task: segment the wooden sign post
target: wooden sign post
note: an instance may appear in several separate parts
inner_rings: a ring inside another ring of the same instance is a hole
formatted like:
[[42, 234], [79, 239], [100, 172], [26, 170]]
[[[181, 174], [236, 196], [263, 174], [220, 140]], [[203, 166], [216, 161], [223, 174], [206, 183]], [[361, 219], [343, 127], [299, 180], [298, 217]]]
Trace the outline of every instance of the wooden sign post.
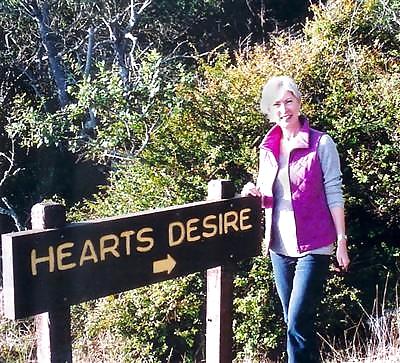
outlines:
[[[37, 345], [37, 359], [39, 363], [68, 363], [72, 361], [71, 327], [70, 306], [61, 304], [58, 307], [50, 311], [39, 314], [35, 316], [36, 337]], [[54, 203], [41, 203], [33, 206], [31, 212], [31, 217], [32, 229], [37, 230], [42, 230], [52, 228], [59, 228], [65, 226], [65, 210], [62, 205]]]
[[[233, 274], [235, 266], [233, 263], [228, 263], [223, 266], [220, 266], [207, 270], [207, 290], [206, 313], [206, 362], [213, 363], [227, 363], [232, 361], [233, 327], [232, 329], [233, 293]], [[232, 181], [220, 180], [212, 180], [208, 186], [208, 200], [217, 200], [225, 198], [233, 198], [235, 193], [235, 189]]]

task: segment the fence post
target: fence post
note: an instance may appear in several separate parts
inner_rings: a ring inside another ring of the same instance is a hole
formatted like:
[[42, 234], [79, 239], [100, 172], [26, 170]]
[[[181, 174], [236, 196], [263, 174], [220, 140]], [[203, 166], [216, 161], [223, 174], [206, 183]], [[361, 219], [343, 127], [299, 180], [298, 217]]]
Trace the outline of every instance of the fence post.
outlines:
[[[37, 349], [37, 361], [40, 363], [67, 363], [72, 362], [71, 329], [71, 322], [70, 309], [69, 305], [65, 305], [51, 311], [36, 315], [35, 318]], [[52, 228], [59, 228], [65, 225], [66, 221], [65, 214], [65, 208], [60, 204], [52, 202], [43, 202], [33, 206], [31, 210], [31, 217], [32, 229], [37, 230]]]
[[[233, 273], [234, 267], [232, 263], [231, 265], [220, 266], [207, 270], [207, 291], [206, 314], [206, 362], [211, 363], [227, 363], [232, 362], [233, 357], [232, 352], [233, 336], [232, 321], [233, 299]], [[235, 189], [233, 182], [225, 180], [211, 180], [208, 185], [208, 195], [207, 200], [216, 200], [234, 197]]]

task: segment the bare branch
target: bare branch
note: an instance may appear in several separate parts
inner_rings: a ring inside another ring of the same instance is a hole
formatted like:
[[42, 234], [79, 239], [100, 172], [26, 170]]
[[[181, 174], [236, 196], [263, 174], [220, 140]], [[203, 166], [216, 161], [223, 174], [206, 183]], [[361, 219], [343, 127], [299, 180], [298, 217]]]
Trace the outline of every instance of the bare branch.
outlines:
[[7, 198], [4, 197], [0, 199], [2, 200], [2, 201], [6, 207], [6, 209], [0, 207], [0, 213], [6, 215], [10, 216], [13, 220], [18, 230], [18, 231], [22, 231], [24, 229], [23, 225], [19, 222], [19, 219], [14, 209], [8, 201]]
[[[144, 1], [141, 7], [138, 11], [138, 12], [136, 13], [140, 15], [152, 2], [152, 0], [147, 0], [145, 1]], [[130, 1], [133, 2], [133, 0]]]
[[135, 10], [135, 7], [134, 0], [131, 0], [130, 9], [130, 18], [129, 20], [127, 29], [125, 31], [126, 33], [130, 32], [137, 23], [139, 19], [139, 17], [144, 11], [152, 2], [152, 0], [145, 0], [142, 4], [138, 11]]
[[142, 140], [142, 144], [140, 148], [135, 151], [134, 156], [137, 157], [145, 148], [150, 140], [150, 137], [154, 131], [157, 126], [159, 125], [158, 120], [157, 121], [151, 124], [149, 128], [147, 124], [146, 127], [146, 131], [144, 139]]
[[[0, 158], [4, 160], [8, 165], [5, 170], [2, 178], [0, 181], [0, 188], [3, 187], [7, 179], [11, 176], [15, 175], [20, 169], [15, 167], [15, 149], [14, 140], [11, 139], [11, 148], [9, 156], [6, 153], [0, 152]], [[10, 216], [13, 220], [16, 226], [19, 231], [23, 229], [22, 225], [19, 221], [17, 214], [14, 209], [8, 201], [6, 197], [2, 197], [1, 199], [5, 206], [5, 208], [0, 208], [0, 213], [6, 215]]]
[[387, 12], [391, 13], [392, 18], [393, 22], [394, 22], [398, 25], [400, 25], [400, 20], [398, 14], [393, 9], [388, 6], [388, 0], [380, 0], [380, 2], [382, 6]]
[[86, 56], [86, 63], [84, 73], [84, 78], [86, 79], [89, 77], [90, 73], [92, 59], [93, 55], [94, 43], [94, 37], [95, 31], [93, 27], [90, 27], [88, 30], [88, 44]]
[[5, 170], [3, 176], [0, 181], [0, 189], [4, 184], [7, 179], [10, 175], [14, 175], [20, 170], [15, 168], [15, 144], [13, 139], [11, 139], [11, 146], [10, 155], [8, 155], [2, 152], [0, 152], [0, 158], [4, 159], [8, 165]]
[[115, 159], [125, 161], [132, 161], [136, 158], [135, 157], [134, 155], [129, 156], [123, 156], [114, 152], [109, 152], [105, 151], [103, 155], [111, 159]]
[[49, 12], [49, 5], [46, 1], [42, 3], [40, 8], [35, 0], [35, 7], [34, 18], [37, 22], [42, 43], [46, 50], [54, 81], [57, 87], [59, 101], [62, 108], [69, 103], [69, 97], [67, 93], [67, 86], [65, 70], [61, 62], [60, 56], [57, 51], [54, 38], [52, 36], [54, 33], [50, 27]]

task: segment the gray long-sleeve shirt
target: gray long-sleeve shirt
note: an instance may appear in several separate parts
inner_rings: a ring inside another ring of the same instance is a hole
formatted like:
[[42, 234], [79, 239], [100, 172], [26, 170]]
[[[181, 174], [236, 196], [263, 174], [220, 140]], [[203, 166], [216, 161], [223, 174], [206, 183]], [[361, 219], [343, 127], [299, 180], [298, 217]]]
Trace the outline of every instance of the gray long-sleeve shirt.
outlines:
[[318, 155], [320, 160], [323, 173], [325, 193], [327, 198], [328, 206], [331, 208], [337, 206], [344, 208], [344, 202], [342, 190], [342, 179], [339, 156], [334, 142], [330, 136], [325, 134], [321, 137], [318, 149]]

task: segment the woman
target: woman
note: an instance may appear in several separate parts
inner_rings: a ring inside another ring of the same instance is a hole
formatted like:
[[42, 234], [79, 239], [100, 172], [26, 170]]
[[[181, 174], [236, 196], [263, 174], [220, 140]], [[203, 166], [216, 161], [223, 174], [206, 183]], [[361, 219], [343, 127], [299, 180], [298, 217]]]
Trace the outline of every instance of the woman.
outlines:
[[295, 82], [288, 76], [272, 77], [263, 88], [261, 102], [261, 110], [275, 124], [267, 134], [260, 145], [259, 173], [256, 185], [249, 183], [243, 188], [242, 195], [251, 195], [260, 196], [265, 210], [265, 237], [266, 249], [270, 253], [278, 294], [282, 304], [285, 321], [287, 325], [287, 350], [289, 363], [310, 363], [319, 361], [314, 324], [316, 315], [316, 309], [322, 297], [323, 285], [327, 277], [330, 258], [336, 245], [336, 256], [339, 267], [346, 272], [350, 262], [347, 250], [347, 238], [345, 232], [345, 222], [339, 157], [333, 140], [326, 134], [311, 128], [306, 117], [300, 114], [301, 94]]

